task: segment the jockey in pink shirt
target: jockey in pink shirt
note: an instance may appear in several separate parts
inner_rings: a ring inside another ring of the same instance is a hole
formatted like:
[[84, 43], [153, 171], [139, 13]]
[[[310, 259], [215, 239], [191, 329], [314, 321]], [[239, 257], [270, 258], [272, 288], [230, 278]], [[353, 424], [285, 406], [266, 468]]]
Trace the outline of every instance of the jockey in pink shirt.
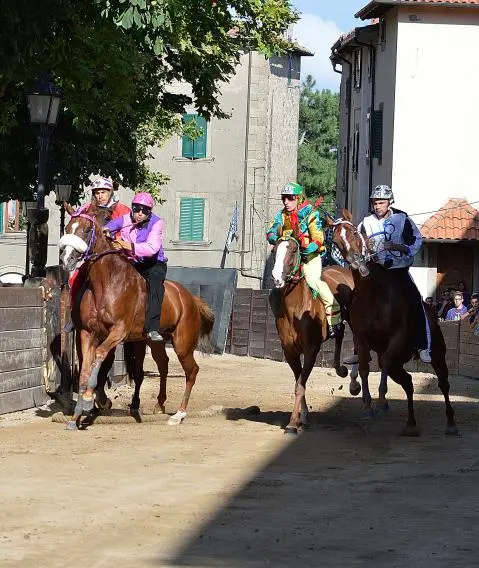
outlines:
[[160, 332], [161, 309], [164, 296], [164, 283], [167, 271], [167, 259], [163, 247], [163, 232], [164, 224], [163, 219], [153, 213], [154, 200], [149, 193], [143, 192], [136, 194], [132, 202], [132, 211], [107, 223], [104, 228], [105, 233], [119, 233], [120, 235], [114, 243], [113, 247], [127, 250], [130, 254], [135, 267], [147, 281], [148, 287], [148, 304], [145, 322], [145, 331], [150, 341], [165, 341]]

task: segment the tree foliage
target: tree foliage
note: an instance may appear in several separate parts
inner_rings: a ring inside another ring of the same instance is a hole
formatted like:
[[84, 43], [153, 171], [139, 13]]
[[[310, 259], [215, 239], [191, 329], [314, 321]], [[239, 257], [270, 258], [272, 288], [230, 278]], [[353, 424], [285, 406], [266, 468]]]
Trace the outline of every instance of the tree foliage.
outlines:
[[299, 129], [300, 141], [298, 160], [298, 180], [304, 188], [308, 197], [313, 198], [324, 196], [326, 209], [333, 211], [336, 193], [336, 173], [337, 151], [339, 136], [339, 95], [328, 90], [319, 91], [315, 89], [315, 82], [309, 74], [302, 86], [300, 101]]
[[[244, 49], [258, 49], [268, 56], [288, 48], [281, 32], [298, 17], [287, 0], [202, 0], [198, 2], [189, 0], [45, 0], [41, 2], [0, 0], [2, 31], [0, 41], [0, 199], [29, 197], [35, 185], [37, 152], [35, 137], [29, 124], [25, 103], [25, 92], [35, 77], [47, 72], [64, 92], [62, 113], [51, 143], [49, 155], [49, 172], [67, 175], [79, 188], [92, 172], [110, 176], [126, 185], [156, 192], [165, 178], [148, 168], [149, 149], [182, 128], [180, 117], [187, 105], [193, 104], [204, 117], [221, 116], [219, 82], [229, 80]], [[169, 87], [174, 80], [191, 84], [192, 97], [172, 93]]]

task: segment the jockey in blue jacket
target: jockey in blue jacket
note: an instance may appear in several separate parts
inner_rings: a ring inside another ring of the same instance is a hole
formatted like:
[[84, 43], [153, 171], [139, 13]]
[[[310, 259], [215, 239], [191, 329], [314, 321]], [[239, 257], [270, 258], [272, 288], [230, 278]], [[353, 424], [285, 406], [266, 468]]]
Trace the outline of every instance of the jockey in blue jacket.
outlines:
[[388, 269], [395, 270], [398, 278], [404, 278], [405, 286], [417, 312], [419, 327], [418, 347], [420, 358], [423, 362], [430, 363], [431, 334], [421, 295], [409, 273], [409, 268], [412, 264], [415, 256], [422, 246], [422, 237], [418, 228], [406, 213], [390, 206], [394, 201], [393, 192], [388, 185], [378, 185], [372, 191], [370, 197], [372, 213], [365, 217], [358, 227], [359, 232], [363, 229], [368, 237], [371, 250], [375, 253], [374, 260]]

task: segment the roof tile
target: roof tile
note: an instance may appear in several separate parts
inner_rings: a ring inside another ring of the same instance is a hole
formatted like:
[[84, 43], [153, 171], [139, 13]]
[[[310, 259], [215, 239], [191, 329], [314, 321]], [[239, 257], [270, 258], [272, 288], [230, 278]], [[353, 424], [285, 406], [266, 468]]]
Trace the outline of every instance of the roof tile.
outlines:
[[421, 233], [425, 239], [459, 240], [479, 240], [479, 211], [473, 208], [468, 201], [464, 199], [452, 198], [423, 224], [421, 228]]

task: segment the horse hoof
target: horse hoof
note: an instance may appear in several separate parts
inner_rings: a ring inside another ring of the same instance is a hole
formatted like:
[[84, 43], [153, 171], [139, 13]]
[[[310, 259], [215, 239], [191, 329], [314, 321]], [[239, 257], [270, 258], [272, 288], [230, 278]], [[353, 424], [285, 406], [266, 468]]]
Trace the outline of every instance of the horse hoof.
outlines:
[[413, 426], [405, 425], [407, 426], [403, 429], [402, 434], [403, 436], [412, 437], [418, 437], [420, 436], [420, 432], [417, 426]]
[[136, 422], [141, 423], [142, 421], [141, 414], [139, 409], [134, 409], [130, 408], [130, 416], [132, 416], [135, 420]]
[[170, 425], [175, 426], [180, 424], [186, 419], [187, 413], [184, 411], [177, 411], [174, 415], [170, 417], [168, 421], [168, 425]]
[[460, 435], [460, 433], [458, 428], [455, 424], [454, 426], [448, 426], [446, 429], [445, 434], [448, 436], [455, 436], [459, 437]]
[[73, 431], [77, 431], [78, 429], [77, 422], [72, 420], [68, 422], [66, 426], [66, 430]]
[[353, 396], [358, 396], [361, 391], [361, 387], [359, 383], [357, 383], [356, 386], [354, 386], [350, 385], [349, 390], [350, 394]]
[[348, 376], [348, 370], [346, 366], [342, 365], [340, 367], [336, 369], [336, 373], [339, 377], [344, 378]]
[[153, 414], [157, 414], [160, 413], [165, 414], [166, 412], [165, 406], [158, 403], [157, 403], [154, 408], [153, 410]]
[[362, 411], [362, 419], [365, 420], [373, 419], [375, 416], [374, 410], [371, 408], [367, 408]]
[[288, 435], [292, 435], [296, 436], [298, 433], [298, 429], [295, 427], [287, 426], [284, 431], [284, 434]]

